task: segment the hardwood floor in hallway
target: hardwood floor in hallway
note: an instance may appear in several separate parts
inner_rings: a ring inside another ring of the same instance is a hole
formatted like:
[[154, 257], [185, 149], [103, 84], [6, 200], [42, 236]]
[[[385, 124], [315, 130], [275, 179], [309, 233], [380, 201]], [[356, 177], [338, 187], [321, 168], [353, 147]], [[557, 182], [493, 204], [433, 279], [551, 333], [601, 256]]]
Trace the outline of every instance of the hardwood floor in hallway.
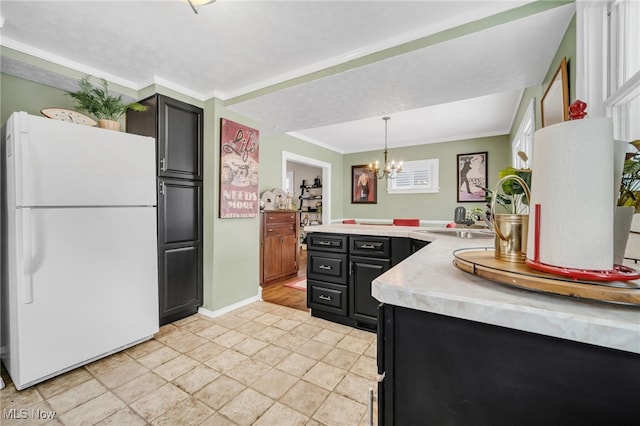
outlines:
[[263, 287], [262, 292], [262, 298], [264, 301], [291, 308], [304, 311], [308, 311], [306, 299], [307, 295], [306, 291], [288, 287], [284, 285], [297, 281], [302, 278], [306, 278], [306, 268], [307, 254], [306, 250], [301, 250], [299, 257], [299, 268], [297, 276], [284, 280], [271, 283]]

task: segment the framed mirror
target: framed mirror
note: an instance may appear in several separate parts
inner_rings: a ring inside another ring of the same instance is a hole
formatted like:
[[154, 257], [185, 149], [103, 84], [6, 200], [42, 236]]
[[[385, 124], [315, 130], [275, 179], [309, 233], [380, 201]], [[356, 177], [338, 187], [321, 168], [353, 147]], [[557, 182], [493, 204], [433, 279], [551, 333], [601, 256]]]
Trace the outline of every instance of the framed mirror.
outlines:
[[557, 71], [548, 86], [541, 100], [541, 118], [543, 127], [562, 122], [568, 120], [569, 97], [567, 63], [566, 57], [563, 57]]

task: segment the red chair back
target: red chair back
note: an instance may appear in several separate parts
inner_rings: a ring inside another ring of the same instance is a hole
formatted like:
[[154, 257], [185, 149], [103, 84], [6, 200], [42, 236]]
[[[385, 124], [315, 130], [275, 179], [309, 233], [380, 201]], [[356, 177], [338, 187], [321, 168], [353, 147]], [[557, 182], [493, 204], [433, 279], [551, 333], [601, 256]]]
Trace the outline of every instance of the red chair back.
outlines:
[[420, 226], [420, 220], [418, 219], [407, 219], [395, 218], [397, 219], [393, 219], [393, 225], [398, 226]]
[[357, 223], [355, 219], [346, 219], [341, 222], [344, 224], [355, 224]]

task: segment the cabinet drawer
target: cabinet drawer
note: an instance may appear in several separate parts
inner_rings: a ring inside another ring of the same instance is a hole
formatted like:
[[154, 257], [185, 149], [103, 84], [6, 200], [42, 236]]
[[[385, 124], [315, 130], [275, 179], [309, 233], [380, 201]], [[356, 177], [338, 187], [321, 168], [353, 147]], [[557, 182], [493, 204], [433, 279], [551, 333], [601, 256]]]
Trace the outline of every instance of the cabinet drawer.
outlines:
[[295, 234], [296, 230], [294, 224], [279, 224], [271, 225], [267, 224], [264, 231], [266, 237], [273, 235], [288, 235]]
[[287, 223], [291, 223], [295, 224], [296, 220], [296, 216], [297, 212], [265, 212], [265, 224]]
[[347, 288], [346, 286], [308, 280], [308, 297], [307, 301], [308, 307], [342, 315], [347, 315]]
[[350, 250], [350, 254], [357, 255], [375, 257], [390, 258], [391, 254], [391, 249], [390, 238], [386, 237], [377, 237], [369, 236], [351, 235], [350, 242], [351, 240]]
[[346, 254], [340, 254], [326, 253], [314, 251], [309, 251], [308, 254], [307, 275], [309, 278], [341, 284], [347, 284], [347, 267], [348, 263]]
[[348, 237], [347, 235], [314, 233], [310, 233], [307, 238], [308, 250], [315, 250], [342, 253], [347, 253], [347, 241]]

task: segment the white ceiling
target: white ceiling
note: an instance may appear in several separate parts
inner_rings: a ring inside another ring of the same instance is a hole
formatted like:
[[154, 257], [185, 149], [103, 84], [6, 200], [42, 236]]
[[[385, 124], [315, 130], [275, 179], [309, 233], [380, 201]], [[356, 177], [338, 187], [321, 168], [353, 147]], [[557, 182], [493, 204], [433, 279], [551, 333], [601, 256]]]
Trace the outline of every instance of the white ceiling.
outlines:
[[[221, 0], [200, 8], [196, 15], [185, 1], [0, 1], [0, 41], [1, 45], [137, 90], [156, 83], [205, 101], [214, 96], [227, 101], [229, 108], [259, 122], [262, 135], [285, 132], [344, 153], [378, 149], [384, 145], [384, 123], [380, 117], [389, 115], [389, 148], [509, 133], [523, 88], [541, 84], [575, 9], [573, 3], [527, 16], [487, 28], [459, 29], [454, 37], [437, 33], [522, 6], [532, 1], [308, 1], [247, 1]], [[1, 71], [70, 90], [74, 84], [69, 78], [8, 55], [2, 57]]]

